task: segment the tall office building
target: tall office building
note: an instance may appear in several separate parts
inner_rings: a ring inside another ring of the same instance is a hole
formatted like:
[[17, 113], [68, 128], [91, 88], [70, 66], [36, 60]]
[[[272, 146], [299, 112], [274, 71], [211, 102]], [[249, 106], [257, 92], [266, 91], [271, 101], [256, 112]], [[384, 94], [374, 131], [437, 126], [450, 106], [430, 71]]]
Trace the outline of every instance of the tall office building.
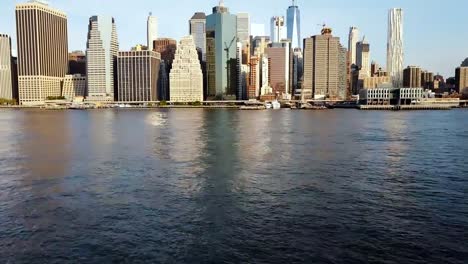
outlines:
[[422, 71], [421, 74], [421, 84], [423, 88], [428, 89], [432, 89], [434, 82], [434, 73], [426, 71]]
[[237, 16], [237, 34], [238, 42], [241, 42], [242, 45], [246, 45], [250, 40], [250, 34], [251, 30], [250, 25], [250, 17], [248, 13], [238, 13]]
[[236, 96], [236, 84], [231, 81], [233, 69], [236, 69], [237, 59], [236, 47], [237, 31], [237, 19], [236, 15], [230, 14], [228, 8], [224, 6], [223, 0], [219, 5], [213, 8], [213, 13], [207, 17], [206, 31], [207, 47], [207, 80], [208, 98], [228, 99], [234, 99]]
[[162, 62], [161, 61], [160, 80], [160, 84], [162, 84], [158, 86], [158, 99], [162, 101], [166, 101], [170, 100], [170, 89], [169, 74], [171, 70], [177, 47], [177, 42], [175, 39], [167, 38], [160, 38], [154, 41], [154, 51], [160, 53]]
[[117, 100], [125, 102], [142, 102], [157, 101], [157, 88], [159, 72], [160, 62], [161, 61], [160, 54], [151, 50], [143, 50], [140, 48], [135, 49], [137, 50], [120, 52], [119, 51], [117, 59], [118, 93]]
[[288, 8], [287, 13], [287, 38], [291, 40], [292, 44], [292, 48], [302, 48], [301, 37], [300, 12], [299, 8], [296, 3], [296, 0], [292, 0], [292, 5]]
[[190, 28], [190, 34], [193, 38], [197, 50], [201, 51], [202, 55], [202, 60], [205, 61], [206, 59], [206, 30], [205, 32], [206, 26], [206, 17], [205, 13], [201, 12], [196, 12], [192, 17], [189, 22]]
[[16, 5], [18, 60], [19, 100], [21, 104], [33, 104], [42, 103], [50, 96], [61, 96], [61, 84], [67, 72], [68, 66], [68, 47], [67, 24], [67, 17], [65, 13], [49, 6], [41, 1], [33, 1], [26, 3]]
[[468, 67], [459, 67], [457, 68], [456, 69], [455, 81], [456, 83], [456, 88], [459, 93], [465, 95], [463, 96], [467, 96], [468, 94]]
[[173, 102], [203, 102], [203, 75], [195, 44], [192, 36], [181, 38], [180, 44], [178, 45], [170, 74], [170, 101]]
[[346, 92], [346, 57], [345, 50], [341, 44], [339, 37], [332, 36], [332, 29], [324, 27], [322, 31], [322, 35], [318, 35], [304, 39], [304, 80], [302, 90], [302, 98], [307, 99], [313, 98], [318, 99], [330, 98], [331, 99], [346, 99], [342, 97]]
[[87, 78], [88, 100], [93, 101], [113, 101], [115, 88], [114, 79], [116, 58], [117, 58], [119, 47], [115, 21], [113, 17], [107, 16], [92, 16], [89, 20], [86, 56], [87, 62]]
[[270, 26], [271, 28], [270, 36], [272, 42], [280, 42], [285, 39], [287, 38], [286, 26], [285, 19], [283, 16], [275, 16], [271, 18]]
[[359, 37], [359, 31], [357, 27], [351, 27], [349, 33], [348, 45], [348, 49], [350, 56], [350, 63], [356, 65], [357, 63], [357, 57], [356, 53], [357, 49], [357, 45], [356, 47]]
[[403, 10], [395, 8], [390, 10], [389, 9], [388, 22], [388, 31], [387, 54], [387, 71], [392, 79], [393, 84], [395, 88], [401, 88], [403, 81], [403, 65], [404, 61], [403, 42]]
[[250, 58], [250, 62], [249, 67], [250, 67], [249, 74], [249, 82], [247, 86], [247, 99], [255, 99], [259, 96], [260, 82], [260, 69], [259, 58], [258, 56], [254, 56]]
[[151, 12], [150, 12], [148, 17], [147, 20], [147, 44], [148, 50], [153, 51], [154, 49], [154, 42], [158, 37], [158, 22], [157, 17], [153, 16]]
[[293, 53], [293, 61], [292, 68], [293, 74], [292, 79], [293, 77], [292, 86], [292, 90], [291, 94], [295, 96], [300, 96], [302, 84], [303, 72], [303, 54], [301, 50], [299, 49], [295, 49]]
[[290, 42], [285, 42], [281, 43], [273, 43], [269, 45], [265, 52], [268, 58], [269, 64], [269, 84], [273, 89], [273, 94], [278, 95], [282, 97], [287, 97], [290, 93], [290, 75], [291, 53]]
[[0, 98], [5, 99], [18, 99], [14, 97], [14, 85], [13, 81], [15, 77], [13, 74], [13, 66], [11, 52], [11, 39], [8, 35], [0, 34]]
[[403, 87], [408, 88], [420, 88], [422, 87], [421, 78], [421, 68], [416, 66], [408, 66], [403, 72]]
[[360, 75], [364, 77], [371, 77], [371, 70], [370, 49], [370, 44], [366, 41], [365, 36], [362, 40], [356, 43], [356, 60], [355, 64], [359, 67], [360, 71]]

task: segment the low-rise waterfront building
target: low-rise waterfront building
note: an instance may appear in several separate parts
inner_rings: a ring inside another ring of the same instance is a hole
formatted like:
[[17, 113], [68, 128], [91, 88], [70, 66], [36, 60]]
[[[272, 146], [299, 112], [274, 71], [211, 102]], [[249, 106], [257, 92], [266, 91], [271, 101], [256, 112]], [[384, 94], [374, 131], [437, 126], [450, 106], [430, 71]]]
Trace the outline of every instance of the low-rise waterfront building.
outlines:
[[73, 101], [76, 97], [85, 97], [86, 95], [86, 82], [87, 84], [86, 76], [79, 74], [75, 74], [73, 75], [66, 75], [63, 82], [62, 92], [62, 96], [67, 100], [69, 101]]

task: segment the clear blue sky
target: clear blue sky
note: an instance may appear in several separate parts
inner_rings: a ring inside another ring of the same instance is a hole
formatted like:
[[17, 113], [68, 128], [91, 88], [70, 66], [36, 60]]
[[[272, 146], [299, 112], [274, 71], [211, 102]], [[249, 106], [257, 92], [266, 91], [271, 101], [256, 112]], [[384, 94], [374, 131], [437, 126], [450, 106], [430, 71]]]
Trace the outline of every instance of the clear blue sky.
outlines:
[[[385, 66], [387, 23], [387, 9], [400, 6], [405, 12], [405, 65], [417, 65], [434, 72], [439, 72], [445, 76], [454, 76], [454, 70], [468, 55], [468, 21], [465, 14], [468, 9], [468, 1], [460, 0], [360, 0], [355, 1], [343, 0], [297, 0], [302, 13], [302, 37], [318, 34], [320, 28], [317, 24], [327, 23], [341, 39], [342, 44], [347, 45], [347, 34], [350, 26], [357, 26], [371, 44], [372, 59]], [[139, 43], [146, 43], [146, 17], [149, 11], [158, 16], [160, 37], [170, 37], [178, 39], [188, 33], [188, 20], [195, 11], [203, 11], [209, 14], [218, 1], [214, 0], [58, 0], [50, 0], [51, 5], [66, 12], [69, 19], [69, 50], [85, 50], [88, 18], [93, 15], [105, 14], [115, 16], [121, 51]], [[269, 18], [274, 15], [284, 15], [291, 1], [287, 0], [224, 0], [232, 13], [247, 12], [251, 14], [251, 22], [268, 24]], [[14, 9], [16, 4], [26, 0], [0, 0], [0, 32], [12, 35], [15, 44], [15, 30]]]

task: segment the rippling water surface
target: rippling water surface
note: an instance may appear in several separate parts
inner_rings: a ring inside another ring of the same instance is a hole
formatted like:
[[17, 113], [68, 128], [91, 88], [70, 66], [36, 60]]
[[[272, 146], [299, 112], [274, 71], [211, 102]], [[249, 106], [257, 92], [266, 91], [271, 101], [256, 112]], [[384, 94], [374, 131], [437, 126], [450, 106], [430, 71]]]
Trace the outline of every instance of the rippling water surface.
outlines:
[[269, 111], [247, 112], [224, 110], [172, 110], [37, 111], [0, 110], [0, 263], [396, 263], [468, 263], [468, 110], [415, 112], [360, 112], [352, 110], [315, 111]]

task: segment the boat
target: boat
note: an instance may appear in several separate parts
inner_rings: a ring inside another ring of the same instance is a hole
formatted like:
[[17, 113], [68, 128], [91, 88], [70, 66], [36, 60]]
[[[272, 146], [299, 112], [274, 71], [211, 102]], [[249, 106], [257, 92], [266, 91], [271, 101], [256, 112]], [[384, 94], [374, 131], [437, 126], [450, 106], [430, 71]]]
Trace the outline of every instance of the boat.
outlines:
[[271, 109], [273, 107], [271, 103], [266, 103], [265, 105], [266, 109]]
[[276, 100], [271, 103], [272, 104], [272, 108], [276, 110], [281, 109], [281, 104]]

